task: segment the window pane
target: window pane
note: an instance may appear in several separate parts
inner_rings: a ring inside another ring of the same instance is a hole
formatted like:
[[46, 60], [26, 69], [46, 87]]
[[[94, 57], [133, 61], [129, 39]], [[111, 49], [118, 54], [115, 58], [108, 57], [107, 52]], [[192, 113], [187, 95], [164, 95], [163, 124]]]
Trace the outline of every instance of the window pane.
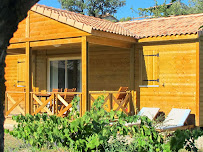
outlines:
[[58, 87], [59, 89], [63, 88], [64, 90], [65, 86], [65, 61], [63, 60], [59, 61], [58, 62]]
[[51, 92], [53, 88], [58, 88], [58, 61], [50, 61], [50, 90]]
[[77, 88], [77, 91], [81, 91], [81, 77], [80, 70], [81, 72], [80, 68], [81, 69], [80, 65], [81, 61], [79, 60], [68, 60], [67, 65], [68, 81], [68, 85], [67, 85], [69, 89], [76, 88]]

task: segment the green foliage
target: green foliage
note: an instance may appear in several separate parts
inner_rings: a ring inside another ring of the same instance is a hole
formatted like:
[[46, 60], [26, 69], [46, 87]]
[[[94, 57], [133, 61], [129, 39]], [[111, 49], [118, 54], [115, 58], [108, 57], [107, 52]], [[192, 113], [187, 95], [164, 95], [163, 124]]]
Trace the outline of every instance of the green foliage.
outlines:
[[173, 15], [184, 15], [191, 14], [202, 13], [203, 11], [203, 1], [201, 0], [189, 0], [189, 5], [184, 4], [181, 0], [170, 1], [173, 3], [167, 5], [167, 1], [165, 0], [166, 1], [162, 4], [158, 4], [157, 0], [155, 0], [155, 5], [154, 7], [146, 8], [140, 8], [138, 9], [139, 13], [140, 16], [144, 16], [159, 17], [167, 17]]
[[107, 13], [112, 14], [117, 12], [117, 9], [125, 5], [126, 4], [126, 0], [58, 0], [61, 4], [62, 8], [79, 13], [86, 14], [90, 16], [94, 16], [97, 17], [101, 15], [106, 15]]
[[199, 130], [191, 130], [193, 131], [187, 130], [177, 130], [174, 134], [172, 138], [170, 140], [170, 144], [171, 150], [176, 151], [180, 150], [180, 149], [184, 148], [189, 151], [192, 151], [197, 152], [198, 150], [196, 146], [195, 145], [195, 140], [199, 137], [203, 135], [203, 131]]
[[122, 18], [118, 21], [123, 22], [128, 21], [133, 20], [131, 19], [133, 18], [129, 17], [124, 18], [126, 17]]
[[[81, 117], [79, 117], [79, 113], [77, 112], [78, 98], [75, 98], [72, 104], [72, 112], [65, 118], [58, 117], [54, 116], [49, 116], [46, 114], [38, 114], [34, 116], [28, 115], [24, 116], [20, 115], [12, 118], [18, 122], [17, 127], [12, 131], [5, 131], [16, 137], [25, 141], [28, 145], [40, 148], [44, 147], [48, 148], [65, 147], [71, 151], [105, 151], [109, 152], [118, 151], [118, 152], [122, 151], [155, 152], [162, 151], [166, 152], [170, 151], [171, 146], [173, 151], [182, 148], [186, 144], [187, 146], [189, 140], [187, 135], [192, 135], [192, 139], [196, 139], [200, 134], [196, 133], [188, 134], [189, 132], [183, 132], [180, 133], [177, 131], [174, 136], [168, 144], [165, 144], [162, 137], [155, 129], [152, 122], [146, 117], [132, 116], [128, 116], [123, 113], [119, 111], [118, 112], [112, 111], [108, 112], [104, 110], [103, 105], [104, 101], [104, 97], [100, 96], [93, 104], [91, 110], [87, 112]], [[128, 127], [124, 124], [138, 121], [139, 119], [141, 122], [140, 126], [134, 125], [132, 127]], [[188, 145], [193, 146], [194, 140]], [[185, 137], [184, 139], [181, 138], [183, 133], [184, 133]], [[70, 120], [70, 118], [74, 118], [74, 120]]]

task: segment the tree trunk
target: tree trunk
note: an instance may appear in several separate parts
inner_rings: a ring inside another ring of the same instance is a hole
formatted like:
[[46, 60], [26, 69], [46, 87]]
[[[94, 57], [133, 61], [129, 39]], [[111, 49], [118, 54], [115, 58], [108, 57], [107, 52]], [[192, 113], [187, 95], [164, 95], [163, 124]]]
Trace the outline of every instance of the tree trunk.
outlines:
[[0, 0], [0, 48], [0, 152], [4, 152], [4, 127], [3, 129], [4, 121], [4, 112], [3, 114], [4, 109], [3, 102], [4, 104], [5, 94], [5, 89], [6, 91], [5, 83], [4, 72], [5, 64], [6, 50], [9, 45], [9, 40], [13, 37], [13, 33], [17, 30], [18, 23], [24, 19], [27, 15], [28, 10], [37, 2], [40, 0]]

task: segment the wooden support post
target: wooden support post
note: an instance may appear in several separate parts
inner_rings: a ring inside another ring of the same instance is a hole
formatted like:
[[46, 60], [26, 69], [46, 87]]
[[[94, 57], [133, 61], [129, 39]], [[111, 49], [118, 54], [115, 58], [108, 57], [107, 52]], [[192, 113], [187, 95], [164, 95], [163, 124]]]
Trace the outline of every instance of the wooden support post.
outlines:
[[135, 88], [135, 49], [134, 44], [133, 46], [130, 50], [130, 90], [134, 90]]
[[32, 52], [30, 46], [30, 42], [26, 42], [26, 74], [25, 72], [26, 76], [25, 78], [26, 84], [26, 97], [25, 110], [26, 114], [31, 114], [31, 97], [30, 93], [32, 88]]
[[5, 108], [4, 113], [5, 115], [8, 110], [8, 99], [6, 91], [5, 93]]
[[129, 85], [131, 92], [132, 90], [131, 94], [132, 93], [129, 100], [130, 100], [129, 105], [129, 114], [133, 114], [134, 112], [134, 104], [133, 106], [134, 101], [133, 99], [135, 87], [135, 45], [133, 45], [130, 51], [130, 85]]
[[82, 114], [83, 116], [86, 111], [88, 106], [88, 46], [87, 37], [85, 36], [83, 37], [82, 38], [82, 48], [81, 52], [82, 60], [82, 108], [81, 106], [82, 110]]
[[200, 70], [200, 62], [199, 64], [200, 56], [200, 47], [199, 43], [201, 42], [197, 42], [196, 45], [196, 117], [195, 115], [196, 119], [196, 124], [194, 125], [199, 126], [200, 124], [200, 100], [199, 102], [200, 98], [200, 93], [199, 95], [200, 87], [200, 82], [199, 84], [200, 80], [200, 72], [199, 74]]

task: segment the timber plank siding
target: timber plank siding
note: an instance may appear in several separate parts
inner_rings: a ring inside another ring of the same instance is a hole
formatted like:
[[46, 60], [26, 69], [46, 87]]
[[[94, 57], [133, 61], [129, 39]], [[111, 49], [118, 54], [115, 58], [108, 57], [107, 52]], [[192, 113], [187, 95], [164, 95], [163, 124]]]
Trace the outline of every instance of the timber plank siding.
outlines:
[[[196, 107], [199, 107], [199, 105], [196, 105], [197, 96], [196, 95], [196, 79], [197, 81], [196, 74], [196, 50], [197, 52], [196, 42], [193, 40], [185, 42], [183, 40], [177, 41], [174, 44], [173, 41], [168, 41], [167, 43], [157, 42], [159, 43], [153, 41], [159, 38], [154, 38], [150, 38], [148, 44], [146, 43], [142, 45], [138, 44], [135, 60], [136, 62], [135, 71], [140, 70], [135, 76], [136, 86], [136, 91], [140, 92], [140, 100], [138, 105], [140, 109], [143, 107], [159, 107], [161, 112], [162, 110], [167, 116], [172, 108], [178, 108], [191, 109], [191, 114], [196, 115], [196, 125], [199, 125], [199, 117], [197, 114], [198, 112]], [[152, 62], [146, 60], [140, 61], [142, 58], [138, 52], [142, 52], [151, 51], [152, 55], [154, 50], [157, 50], [159, 53], [158, 71], [153, 70], [146, 73], [146, 68], [153, 68]], [[151, 87], [150, 86], [151, 81], [146, 84], [150, 85], [147, 87], [139, 86], [143, 84], [142, 78], [145, 72], [145, 76], [153, 75], [154, 74], [149, 72], [158, 72], [158, 76], [159, 82], [157, 82], [157, 86]], [[141, 62], [144, 62], [144, 67], [141, 66]], [[161, 41], [161, 36], [158, 40]], [[163, 37], [163, 42], [165, 38], [167, 38]]]
[[[7, 55], [6, 58], [5, 76], [6, 81], [5, 83], [6, 87], [6, 91], [10, 91], [23, 92], [25, 91], [25, 87], [19, 87], [17, 86], [19, 85], [18, 81], [22, 80], [23, 82], [24, 80], [21, 79], [25, 73], [19, 73], [18, 70], [19, 70], [18, 66], [18, 62], [20, 61], [24, 61], [25, 57], [25, 55]], [[16, 101], [18, 101], [22, 98], [24, 98], [24, 94], [17, 94], [13, 93], [9, 95]], [[12, 114], [20, 114], [19, 110], [15, 108], [11, 113]], [[14, 104], [15, 103], [9, 102], [8, 108], [10, 109]], [[23, 108], [25, 108], [25, 103], [23, 102], [21, 102], [20, 105]], [[23, 84], [21, 85], [23, 86]]]
[[199, 111], [199, 115], [200, 121], [199, 119], [200, 125], [201, 126], [203, 126], [203, 36], [200, 37], [199, 50], [199, 88], [200, 86], [199, 91], [199, 108], [198, 106]]

